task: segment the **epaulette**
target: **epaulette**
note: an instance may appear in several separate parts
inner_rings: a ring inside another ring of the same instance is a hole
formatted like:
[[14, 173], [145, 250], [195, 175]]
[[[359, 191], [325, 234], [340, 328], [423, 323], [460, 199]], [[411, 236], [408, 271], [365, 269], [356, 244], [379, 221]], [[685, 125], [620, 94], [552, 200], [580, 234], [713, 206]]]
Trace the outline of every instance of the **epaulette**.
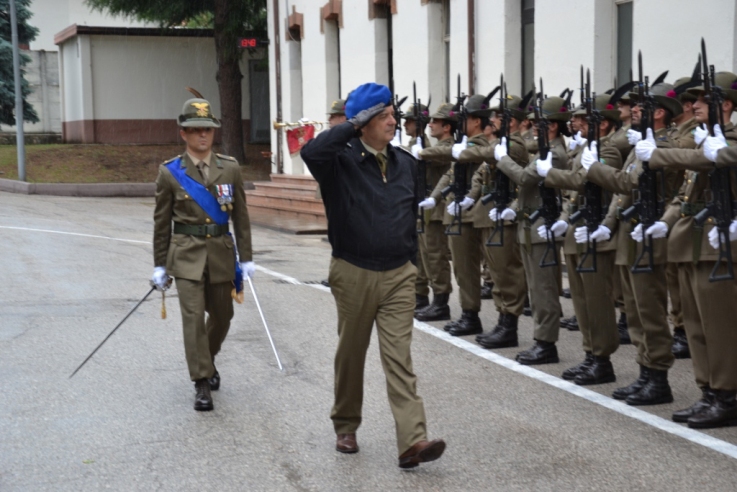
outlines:
[[396, 150], [400, 150], [412, 157], [414, 160], [414, 158], [413, 154], [402, 146], [394, 146], [395, 151]]
[[229, 160], [237, 162], [237, 160], [233, 157], [230, 156], [217, 153], [216, 152], [216, 156], [220, 158]]
[[162, 165], [165, 165], [170, 163], [179, 158], [181, 157], [179, 156], [177, 156], [165, 161]]

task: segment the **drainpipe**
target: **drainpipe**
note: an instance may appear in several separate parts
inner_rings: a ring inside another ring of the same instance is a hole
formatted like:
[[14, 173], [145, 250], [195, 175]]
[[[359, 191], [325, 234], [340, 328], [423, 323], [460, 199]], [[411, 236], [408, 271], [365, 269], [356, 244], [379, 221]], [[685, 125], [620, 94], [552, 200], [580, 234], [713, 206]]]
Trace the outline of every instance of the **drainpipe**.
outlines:
[[[282, 123], [282, 96], [281, 63], [280, 28], [279, 0], [273, 0], [274, 36], [276, 87], [276, 121]], [[276, 131], [276, 160], [277, 174], [283, 174], [283, 160], [282, 156], [283, 138], [283, 130], [279, 127]]]
[[475, 94], [475, 76], [476, 72], [475, 67], [475, 60], [476, 56], [475, 49], [475, 0], [467, 0], [468, 24], [468, 67], [469, 71], [468, 76], [469, 85], [468, 94]]

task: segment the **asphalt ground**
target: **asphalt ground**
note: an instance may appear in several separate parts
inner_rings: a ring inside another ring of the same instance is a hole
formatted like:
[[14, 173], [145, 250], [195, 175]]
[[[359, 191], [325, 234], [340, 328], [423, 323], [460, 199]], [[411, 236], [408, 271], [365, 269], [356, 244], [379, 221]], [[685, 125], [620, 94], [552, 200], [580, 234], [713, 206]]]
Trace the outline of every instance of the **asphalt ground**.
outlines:
[[[298, 490], [684, 490], [737, 490], [737, 427], [696, 432], [669, 421], [671, 412], [689, 405], [701, 395], [693, 381], [690, 360], [677, 360], [670, 376], [676, 400], [673, 404], [634, 409], [608, 398], [612, 390], [637, 378], [633, 346], [622, 346], [613, 357], [618, 383], [580, 388], [559, 379], [560, 372], [583, 359], [579, 332], [560, 331], [560, 363], [528, 369], [513, 362], [514, 354], [532, 344], [532, 319], [520, 318], [520, 348], [491, 351], [478, 348], [471, 337], [456, 339], [444, 334], [441, 323], [417, 324], [413, 344], [414, 366], [427, 414], [430, 438], [443, 437], [449, 446], [441, 459], [408, 472], [398, 469], [395, 435], [375, 338], [369, 350], [365, 379], [364, 422], [358, 433], [360, 452], [354, 455], [337, 454], [329, 414], [333, 397], [332, 363], [337, 337], [333, 296], [316, 283], [327, 277], [330, 249], [322, 237], [294, 236], [254, 226], [253, 241], [258, 272], [253, 280], [285, 369], [280, 372], [251, 296], [237, 309], [230, 333], [216, 362], [223, 379], [221, 389], [214, 393], [215, 411], [199, 413], [192, 409], [194, 391], [186, 370], [176, 289], [167, 294], [168, 318], [161, 320], [161, 295], [154, 292], [74, 378], [68, 376], [149, 289], [153, 199], [28, 196], [0, 193], [0, 388], [0, 490]], [[492, 301], [484, 301], [481, 317], [487, 331], [497, 318]], [[573, 314], [570, 300], [561, 299], [565, 316]], [[461, 314], [455, 293], [450, 306], [454, 315]]]

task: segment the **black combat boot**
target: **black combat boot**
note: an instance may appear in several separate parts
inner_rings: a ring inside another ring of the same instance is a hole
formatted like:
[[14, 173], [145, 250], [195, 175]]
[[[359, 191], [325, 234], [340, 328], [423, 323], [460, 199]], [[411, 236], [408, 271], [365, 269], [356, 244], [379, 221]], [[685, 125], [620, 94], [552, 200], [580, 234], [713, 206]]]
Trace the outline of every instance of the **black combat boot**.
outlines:
[[435, 294], [432, 303], [426, 307], [418, 311], [415, 311], [415, 318], [420, 321], [435, 321], [450, 320], [450, 309], [448, 305], [449, 294]]
[[585, 352], [585, 357], [584, 361], [566, 370], [562, 374], [562, 379], [570, 381], [575, 379], [576, 376], [581, 373], [581, 371], [587, 368], [593, 364], [594, 357], [591, 351]]
[[559, 362], [557, 348], [554, 342], [549, 342], [536, 340], [534, 345], [529, 349], [521, 352], [517, 354], [516, 359], [517, 362], [523, 365], [538, 365]]
[[571, 292], [569, 288], [564, 288], [562, 292], [562, 297], [563, 297], [567, 299], [571, 299]]
[[618, 330], [619, 334], [620, 344], [621, 345], [631, 344], [631, 340], [630, 336], [628, 332], [628, 328], [626, 316], [626, 312], [620, 311], [620, 317], [618, 323]]
[[195, 380], [196, 396], [194, 404], [194, 409], [198, 411], [209, 411], [214, 409], [209, 382], [207, 378], [203, 378], [196, 381]]
[[488, 282], [484, 282], [481, 288], [481, 299], [486, 299], [484, 300], [492, 299], [493, 297], [492, 292], [494, 284]]
[[526, 297], [524, 302], [523, 311], [523, 315], [526, 316], [532, 316], [531, 305], [530, 307], [529, 297]]
[[688, 422], [689, 418], [701, 412], [712, 405], [714, 398], [714, 392], [709, 386], [701, 387], [702, 391], [702, 398], [688, 408], [677, 411], [672, 414], [672, 420], [676, 422], [683, 423]]
[[220, 390], [219, 389], [221, 381], [221, 378], [216, 368], [214, 373], [213, 376], [208, 379], [209, 386], [212, 391]]
[[464, 310], [460, 319], [457, 324], [448, 330], [449, 334], [453, 336], [462, 336], [478, 334], [482, 333], [483, 331], [481, 322], [477, 312]]
[[499, 311], [498, 316], [497, 324], [492, 328], [491, 332], [485, 333], [480, 334], [475, 337], [475, 341], [478, 342], [482, 339], [487, 338], [494, 332], [498, 331], [503, 328], [504, 323], [506, 315]]
[[609, 383], [616, 381], [616, 379], [610, 359], [607, 357], [594, 356], [593, 364], [583, 369], [574, 379], [574, 383], [582, 386]]
[[565, 328], [571, 331], [579, 331], [579, 327], [576, 315], [569, 318], [564, 318], [560, 320], [560, 324], [561, 328]]
[[676, 359], [686, 359], [691, 358], [691, 356], [687, 338], [684, 328], [676, 328], [673, 333], [673, 337], [672, 352]]
[[695, 414], [688, 419], [688, 427], [701, 429], [733, 426], [737, 426], [737, 391], [731, 390], [712, 390], [714, 397], [710, 406]]
[[625, 401], [628, 405], [635, 406], [654, 405], [668, 403], [672, 403], [674, 400], [667, 378], [668, 373], [667, 370], [657, 370], [651, 368], [647, 370], [649, 374], [647, 382], [638, 392], [628, 396]]
[[422, 309], [426, 307], [430, 304], [429, 299], [429, 297], [425, 295], [416, 294], [416, 301], [415, 312], [417, 312]]
[[637, 393], [646, 385], [649, 378], [650, 370], [646, 367], [640, 364], [640, 374], [637, 380], [627, 386], [617, 389], [612, 393], [612, 397], [617, 400], [626, 400], [629, 396]]
[[500, 323], [490, 333], [476, 337], [476, 341], [483, 347], [488, 349], [495, 348], [517, 347], [519, 345], [518, 340], [518, 318], [510, 314], [500, 314]]

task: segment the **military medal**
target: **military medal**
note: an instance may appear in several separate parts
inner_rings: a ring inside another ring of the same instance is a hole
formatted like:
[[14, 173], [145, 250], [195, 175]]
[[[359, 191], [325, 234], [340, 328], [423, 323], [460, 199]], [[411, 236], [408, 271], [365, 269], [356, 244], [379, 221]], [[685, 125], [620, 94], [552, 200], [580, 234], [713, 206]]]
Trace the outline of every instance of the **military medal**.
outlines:
[[230, 210], [232, 210], [233, 192], [233, 185], [227, 184], [223, 185], [216, 185], [216, 191], [218, 196], [217, 200], [221, 207], [220, 207], [223, 212]]

